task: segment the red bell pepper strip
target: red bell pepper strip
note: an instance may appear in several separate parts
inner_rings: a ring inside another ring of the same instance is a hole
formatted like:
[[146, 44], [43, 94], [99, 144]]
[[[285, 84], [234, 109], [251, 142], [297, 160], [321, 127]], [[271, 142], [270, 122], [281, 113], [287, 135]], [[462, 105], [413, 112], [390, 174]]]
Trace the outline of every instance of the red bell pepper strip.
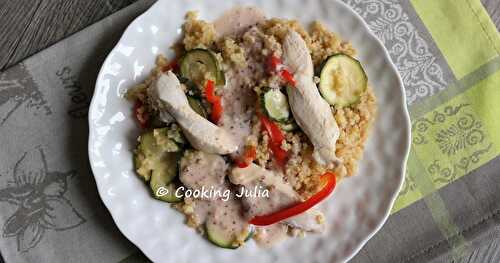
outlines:
[[212, 104], [212, 111], [210, 117], [211, 120], [216, 124], [218, 124], [222, 116], [223, 110], [222, 105], [220, 100], [216, 101], [218, 102]]
[[264, 226], [273, 224], [294, 216], [302, 213], [306, 211], [322, 201], [328, 197], [333, 191], [336, 185], [336, 178], [334, 173], [331, 172], [327, 172], [321, 176], [321, 180], [326, 182], [322, 189], [308, 199], [304, 201], [284, 209], [277, 212], [272, 213], [268, 215], [261, 216], [257, 216], [251, 219], [249, 223], [255, 225], [260, 226]]
[[272, 142], [281, 145], [282, 141], [285, 139], [283, 134], [280, 128], [275, 123], [270, 120], [265, 116], [261, 114], [259, 116], [261, 122], [265, 129], [268, 133]]
[[207, 100], [212, 106], [212, 111], [210, 117], [211, 121], [217, 124], [220, 120], [223, 112], [223, 109], [220, 96], [215, 95], [215, 85], [214, 81], [208, 79], [205, 85], [205, 95]]
[[215, 94], [215, 84], [213, 80], [207, 80], [206, 84], [205, 85], [205, 92], [206, 98], [209, 103], [217, 103], [220, 99], [220, 97], [216, 95]]
[[280, 71], [280, 74], [283, 79], [288, 83], [291, 85], [289, 86], [295, 87], [296, 83], [296, 82], [293, 76], [289, 71], [285, 69], [285, 70]]
[[259, 117], [264, 129], [266, 130], [269, 135], [270, 139], [269, 147], [271, 150], [276, 161], [279, 166], [283, 167], [286, 163], [288, 156], [288, 152], [281, 148], [282, 143], [285, 138], [283, 133], [279, 127], [273, 122], [263, 115], [259, 115]]
[[281, 59], [273, 55], [269, 55], [267, 63], [268, 63], [268, 70], [271, 71], [278, 71], [283, 64], [282, 63]]
[[267, 62], [269, 71], [273, 71], [278, 72], [282, 79], [293, 87], [295, 86], [296, 82], [292, 73], [287, 69], [285, 67], [280, 58], [279, 58], [274, 55], [270, 55]]
[[136, 100], [133, 110], [135, 116], [141, 128], [143, 128], [143, 129], [148, 127], [149, 116], [146, 112], [144, 107], [143, 106], [143, 102], [140, 100]]
[[256, 158], [256, 147], [254, 146], [249, 146], [247, 147], [246, 147], [245, 151], [241, 159], [237, 159], [235, 160], [235, 164], [240, 168], [245, 168], [249, 166]]
[[269, 146], [278, 165], [278, 166], [283, 167], [286, 165], [288, 158], [288, 152], [282, 149], [280, 145], [273, 144], [269, 144], [271, 145]]

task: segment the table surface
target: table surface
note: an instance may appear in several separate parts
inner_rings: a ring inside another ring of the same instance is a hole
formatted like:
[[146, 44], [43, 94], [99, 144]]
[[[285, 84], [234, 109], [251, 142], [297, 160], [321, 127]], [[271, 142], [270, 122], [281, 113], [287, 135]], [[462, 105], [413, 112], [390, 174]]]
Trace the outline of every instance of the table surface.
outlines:
[[[82, 29], [95, 22], [129, 5], [138, 0], [95, 0], [91, 1], [83, 0], [0, 0], [0, 45], [0, 72], [14, 65], [29, 56]], [[500, 27], [500, 0], [481, 0], [496, 26], [498, 31]], [[4, 262], [3, 261], [0, 255], [0, 262]]]

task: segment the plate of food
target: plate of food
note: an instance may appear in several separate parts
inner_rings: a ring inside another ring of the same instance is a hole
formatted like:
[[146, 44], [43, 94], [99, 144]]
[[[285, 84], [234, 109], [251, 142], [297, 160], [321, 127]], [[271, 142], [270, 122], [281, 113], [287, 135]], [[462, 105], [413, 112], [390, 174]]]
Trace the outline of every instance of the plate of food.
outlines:
[[105, 61], [99, 74], [89, 113], [89, 157], [100, 195], [120, 230], [154, 262], [341, 262], [349, 260], [385, 222], [403, 181], [410, 137], [410, 126], [402, 82], [386, 51], [360, 18], [344, 3], [329, 0], [307, 1], [229, 1], [161, 0], [131, 23]]

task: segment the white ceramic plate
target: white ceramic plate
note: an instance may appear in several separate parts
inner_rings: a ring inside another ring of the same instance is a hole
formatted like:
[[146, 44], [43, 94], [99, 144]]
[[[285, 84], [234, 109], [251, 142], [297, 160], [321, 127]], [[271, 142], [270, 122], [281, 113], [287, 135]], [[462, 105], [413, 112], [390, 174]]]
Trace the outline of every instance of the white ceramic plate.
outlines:
[[[385, 222], [404, 177], [405, 164], [409, 148], [410, 129], [402, 82], [383, 45], [371, 33], [360, 17], [343, 3], [331, 0], [306, 1], [300, 0], [247, 0], [243, 1], [193, 0], [160, 0], [128, 27], [119, 42], [106, 59], [98, 77], [89, 115], [90, 130], [89, 147], [89, 156], [101, 198], [111, 213], [120, 230], [152, 260], [158, 262], [339, 262], [349, 260]], [[345, 39], [350, 41], [358, 51], [357, 56], [364, 66], [378, 99], [379, 113], [376, 123], [368, 142], [357, 176], [342, 181], [327, 202], [323, 203], [328, 221], [328, 232], [323, 235], [310, 235], [305, 238], [291, 239], [271, 249], [260, 249], [252, 242], [237, 250], [226, 250], [215, 247], [183, 223], [183, 216], [164, 203], [151, 198], [149, 190], [133, 172], [132, 153], [139, 132], [132, 116], [132, 104], [123, 98], [124, 91], [144, 79], [153, 67], [156, 55], [162, 53], [172, 57], [169, 47], [180, 35], [180, 29], [185, 13], [190, 10], [198, 10], [202, 19], [212, 20], [235, 4], [254, 5], [263, 9], [269, 17], [295, 18], [304, 23], [319, 20]]]

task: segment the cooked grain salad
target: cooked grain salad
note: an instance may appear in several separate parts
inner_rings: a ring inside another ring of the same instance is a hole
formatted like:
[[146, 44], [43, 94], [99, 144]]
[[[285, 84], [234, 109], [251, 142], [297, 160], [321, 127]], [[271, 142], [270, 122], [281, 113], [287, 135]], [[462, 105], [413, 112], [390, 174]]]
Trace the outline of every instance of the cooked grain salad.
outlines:
[[[214, 22], [199, 20], [196, 12], [188, 12], [183, 27], [183, 38], [177, 43], [170, 43], [177, 56], [169, 59], [161, 55], [156, 59], [156, 66], [146, 80], [128, 91], [125, 97], [135, 103], [134, 114], [143, 132], [139, 138], [134, 160], [138, 175], [149, 185], [155, 198], [169, 203], [184, 214], [188, 225], [196, 229], [215, 245], [225, 248], [237, 248], [252, 238], [262, 247], [270, 246], [287, 237], [322, 232], [328, 220], [315, 205], [328, 197], [340, 179], [355, 175], [358, 163], [362, 157], [365, 143], [376, 115], [376, 99], [360, 62], [355, 59], [356, 52], [349, 42], [338, 37], [318, 21], [304, 27], [297, 21], [266, 17], [259, 9], [252, 7], [239, 7], [228, 11]], [[207, 196], [194, 194], [209, 190]]]

